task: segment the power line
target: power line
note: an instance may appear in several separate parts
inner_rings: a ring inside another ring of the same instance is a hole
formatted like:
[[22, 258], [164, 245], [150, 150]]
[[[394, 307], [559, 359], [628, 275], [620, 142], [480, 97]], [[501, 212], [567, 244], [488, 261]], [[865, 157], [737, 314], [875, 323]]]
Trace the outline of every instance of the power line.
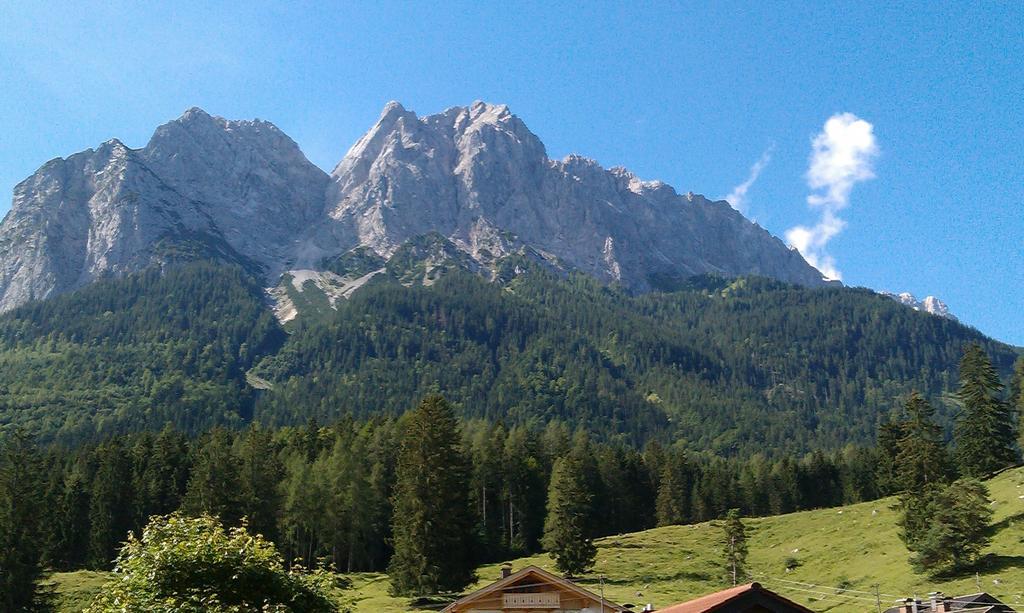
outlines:
[[877, 595], [880, 596], [888, 596], [894, 598], [901, 598], [901, 596], [896, 594], [889, 594], [881, 592], [860, 590], [839, 586], [833, 586], [821, 584], [817, 584], [777, 578], [764, 576], [767, 580], [793, 584], [816, 588], [823, 588], [834, 589], [838, 591], [848, 592], [852, 592], [869, 595], [873, 597]]
[[813, 594], [824, 597], [831, 597], [842, 598], [874, 603], [876, 602], [875, 598], [870, 598], [853, 594], [847, 594], [840, 592], [830, 592], [794, 587], [784, 587], [779, 589], [798, 591]]

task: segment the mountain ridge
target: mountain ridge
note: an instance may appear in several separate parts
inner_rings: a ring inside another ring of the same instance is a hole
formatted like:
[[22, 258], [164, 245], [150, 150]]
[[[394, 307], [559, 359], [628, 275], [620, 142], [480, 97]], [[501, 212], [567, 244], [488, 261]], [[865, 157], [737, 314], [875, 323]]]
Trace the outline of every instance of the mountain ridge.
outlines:
[[310, 162], [294, 141], [269, 121], [227, 120], [194, 107], [158, 128], [144, 147], [132, 150], [116, 139], [70, 156], [49, 161], [15, 187], [12, 207], [0, 225], [0, 311], [71, 291], [108, 276], [119, 276], [180, 258], [209, 257], [237, 262], [261, 273], [271, 288], [290, 270], [324, 271], [324, 262], [364, 246], [386, 259], [411, 238], [437, 231], [485, 269], [504, 256], [530, 250], [556, 267], [583, 271], [604, 281], [642, 292], [698, 274], [761, 275], [811, 287], [826, 284], [818, 272], [779, 240], [728, 206], [690, 193], [683, 195], [661, 181], [643, 181], [624, 168], [605, 169], [589, 158], [573, 155], [557, 160], [549, 159], [543, 144], [507, 106], [479, 102], [422, 117], [395, 102], [387, 104], [376, 122], [328, 174]]

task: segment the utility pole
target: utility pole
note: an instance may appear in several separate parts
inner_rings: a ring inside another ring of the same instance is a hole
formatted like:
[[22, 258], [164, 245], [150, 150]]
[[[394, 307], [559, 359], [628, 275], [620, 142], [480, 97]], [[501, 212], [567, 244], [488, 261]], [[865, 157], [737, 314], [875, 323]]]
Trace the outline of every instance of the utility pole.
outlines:
[[880, 589], [880, 585], [876, 583], [873, 585], [875, 592], [877, 613], [881, 613], [882, 609], [881, 610]]
[[604, 587], [604, 576], [600, 575], [600, 585], [601, 607], [601, 613], [604, 613], [605, 609], [604, 604], [605, 606]]

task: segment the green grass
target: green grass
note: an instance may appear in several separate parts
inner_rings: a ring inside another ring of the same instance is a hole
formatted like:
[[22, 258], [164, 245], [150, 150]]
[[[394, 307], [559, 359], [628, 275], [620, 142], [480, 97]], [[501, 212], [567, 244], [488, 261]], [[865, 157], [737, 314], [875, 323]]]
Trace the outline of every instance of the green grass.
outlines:
[[[924, 598], [933, 589], [956, 595], [978, 592], [974, 572], [958, 578], [935, 581], [914, 573], [907, 561], [909, 555], [899, 538], [890, 499], [833, 509], [819, 510], [745, 521], [748, 527], [750, 573], [762, 584], [816, 611], [874, 611], [874, 584], [879, 584], [883, 609], [902, 596], [915, 595]], [[673, 526], [599, 540], [595, 573], [579, 582], [593, 591], [600, 590], [598, 576], [603, 574], [605, 595], [614, 602], [662, 607], [727, 587], [724, 569], [719, 565], [720, 526], [715, 522], [686, 526]], [[1024, 469], [1017, 469], [1000, 475], [988, 483], [994, 503], [994, 539], [977, 571], [982, 589], [1013, 605], [1024, 603]], [[343, 604], [355, 611], [395, 613], [410, 611], [409, 600], [388, 597], [386, 574], [366, 573], [351, 576], [352, 585], [343, 592]], [[95, 589], [97, 573], [73, 573], [54, 576], [61, 602], [80, 603], [88, 589]], [[543, 554], [512, 561], [515, 569], [531, 563], [553, 571], [550, 558]], [[481, 587], [500, 575], [499, 564], [480, 567]], [[799, 565], [787, 572], [788, 559], [795, 559]]]
[[91, 571], [78, 571], [66, 573], [55, 573], [42, 582], [43, 590], [53, 592], [55, 597], [53, 602], [54, 610], [60, 613], [67, 612], [79, 612], [91, 603], [92, 599], [101, 591], [102, 587], [111, 577], [111, 573]]

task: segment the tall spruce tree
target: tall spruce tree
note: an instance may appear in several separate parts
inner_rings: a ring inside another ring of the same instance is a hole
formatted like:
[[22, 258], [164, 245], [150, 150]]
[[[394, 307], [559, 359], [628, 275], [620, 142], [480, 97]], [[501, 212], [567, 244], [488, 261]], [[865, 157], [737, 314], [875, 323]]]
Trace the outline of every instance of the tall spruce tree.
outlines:
[[1024, 448], [1024, 355], [1021, 355], [1015, 362], [1009, 390], [1009, 402], [1011, 411], [1016, 413], [1018, 421], [1018, 442], [1020, 447]]
[[132, 470], [130, 460], [122, 438], [115, 438], [97, 448], [96, 453], [97, 468], [92, 483], [89, 514], [90, 536], [89, 560], [91, 567], [105, 569], [111, 566], [118, 549], [134, 526], [134, 494], [132, 490]]
[[673, 458], [664, 462], [655, 504], [656, 508], [656, 520], [658, 526], [678, 525], [686, 522], [689, 509], [689, 483], [684, 480], [680, 474], [680, 470]]
[[186, 512], [194, 516], [209, 514], [216, 516], [228, 525], [236, 525], [240, 517], [239, 500], [240, 496], [239, 461], [232, 449], [232, 435], [225, 428], [214, 428], [198, 443], [182, 507]]
[[923, 525], [914, 539], [908, 541], [907, 546], [914, 554], [910, 560], [915, 570], [936, 575], [960, 571], [974, 564], [991, 540], [989, 524], [993, 512], [985, 485], [976, 479], [965, 478], [945, 487], [936, 489], [932, 496], [922, 497], [921, 512]]
[[733, 585], [738, 585], [739, 581], [746, 575], [746, 560], [748, 552], [746, 529], [740, 515], [739, 509], [731, 509], [726, 515], [723, 526], [723, 539], [722, 544], [725, 566]]
[[249, 532], [260, 534], [274, 542], [278, 542], [277, 523], [282, 505], [282, 498], [278, 485], [283, 480], [284, 470], [273, 441], [271, 431], [254, 423], [243, 437], [239, 449], [239, 494], [241, 514], [247, 518]]
[[901, 436], [897, 443], [897, 450], [894, 463], [895, 482], [899, 490], [914, 493], [928, 485], [948, 482], [951, 472], [948, 454], [944, 444], [941, 427], [933, 420], [934, 410], [928, 401], [915, 391], [911, 395], [904, 405], [906, 420], [902, 423]]
[[901, 490], [898, 476], [896, 459], [900, 449], [900, 441], [904, 436], [904, 430], [906, 425], [905, 416], [901, 419], [896, 419], [885, 421], [878, 427], [876, 443], [877, 460], [875, 464], [875, 479], [882, 495], [894, 494]]
[[0, 442], [0, 610], [11, 612], [29, 610], [35, 603], [36, 583], [42, 572], [40, 556], [40, 492], [39, 458], [33, 442], [23, 432], [15, 431]]
[[904, 416], [895, 430], [900, 435], [895, 445], [895, 456], [892, 462], [892, 485], [900, 495], [897, 507], [900, 513], [898, 524], [901, 528], [900, 535], [909, 548], [919, 541], [930, 526], [930, 508], [931, 500], [949, 480], [952, 471], [949, 465], [948, 455], [942, 440], [942, 430], [933, 420], [934, 409], [921, 395], [914, 391], [904, 405]]
[[1001, 398], [1002, 385], [999, 375], [981, 346], [975, 343], [968, 346], [960, 363], [960, 386], [957, 392], [957, 398], [962, 408], [955, 427], [956, 459], [962, 473], [968, 476], [981, 477], [1016, 463], [1019, 457], [1016, 441], [1016, 421], [1008, 403]]
[[442, 396], [435, 395], [425, 398], [405, 421], [397, 468], [392, 525], [394, 552], [388, 569], [392, 592], [397, 595], [430, 594], [462, 590], [476, 579], [474, 568], [474, 523], [468, 498], [469, 478], [469, 462], [461, 446], [460, 429], [452, 408]]
[[592, 540], [594, 511], [593, 494], [587, 487], [587, 479], [577, 458], [571, 454], [556, 461], [552, 471], [548, 493], [547, 513], [542, 544], [554, 560], [557, 569], [568, 576], [574, 576], [584, 573], [592, 567], [596, 558], [596, 548]]

